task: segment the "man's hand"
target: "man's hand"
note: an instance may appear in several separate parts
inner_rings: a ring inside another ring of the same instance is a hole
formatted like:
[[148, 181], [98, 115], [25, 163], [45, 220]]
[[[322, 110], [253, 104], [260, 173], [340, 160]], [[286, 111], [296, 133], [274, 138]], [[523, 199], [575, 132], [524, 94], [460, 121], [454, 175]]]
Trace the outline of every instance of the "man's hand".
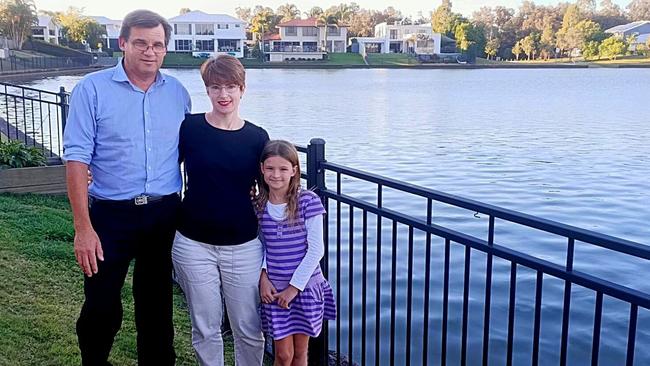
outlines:
[[278, 305], [282, 308], [288, 309], [291, 301], [296, 297], [299, 292], [299, 290], [291, 285], [289, 285], [286, 289], [274, 295], [274, 297], [277, 301]]
[[90, 277], [98, 272], [98, 267], [97, 258], [101, 261], [104, 260], [102, 248], [99, 238], [96, 233], [91, 227], [90, 229], [79, 230], [75, 232], [74, 247], [75, 256], [79, 265], [85, 274]]
[[268, 304], [272, 303], [274, 300], [274, 296], [277, 292], [271, 281], [269, 280], [265, 270], [262, 270], [260, 277], [260, 293], [261, 301]]

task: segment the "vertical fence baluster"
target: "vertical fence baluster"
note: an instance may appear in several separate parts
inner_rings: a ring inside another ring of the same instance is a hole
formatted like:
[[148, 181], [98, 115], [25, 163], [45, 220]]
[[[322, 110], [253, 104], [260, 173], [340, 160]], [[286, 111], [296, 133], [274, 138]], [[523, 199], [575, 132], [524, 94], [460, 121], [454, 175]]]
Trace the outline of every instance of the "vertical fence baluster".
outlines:
[[599, 352], [600, 340], [601, 328], [602, 316], [603, 294], [599, 290], [596, 294], [596, 300], [594, 318], [594, 325], [592, 343], [591, 366], [597, 366], [599, 362]]
[[[563, 313], [562, 326], [561, 341], [560, 366], [566, 366], [568, 353], [568, 332], [570, 315], [571, 295], [571, 288], [572, 283], [569, 281], [565, 281]], [[568, 241], [567, 251], [566, 270], [569, 272], [573, 270], [573, 263], [575, 242], [573, 238], [569, 238]]]
[[[341, 239], [342, 232], [341, 229], [341, 203], [338, 199], [336, 204], [337, 208], [337, 215], [336, 228], [337, 232], [336, 241], [337, 251], [336, 281], [337, 303], [342, 305], [341, 290], [342, 285], [341, 280]], [[341, 307], [339, 305], [339, 316], [336, 317], [336, 349], [337, 365], [341, 365], [341, 360], [340, 356], [342, 351], [341, 346], [341, 320], [340, 311]], [[341, 195], [341, 174], [337, 172], [337, 195]]]
[[[485, 294], [484, 305], [484, 313], [482, 359], [483, 366], [487, 366], [489, 357], [489, 346], [490, 324], [491, 300], [492, 275], [493, 257], [493, 253], [489, 252], [487, 253], [486, 274]], [[489, 217], [488, 240], [488, 245], [492, 246], [494, 242], [494, 234], [495, 218], [491, 214]]]
[[390, 316], [391, 314], [390, 337], [390, 365], [393, 366], [395, 363], [395, 322], [396, 292], [397, 260], [397, 222], [393, 219], [392, 226], [392, 248], [391, 252], [392, 258], [391, 269], [392, 267], [391, 276], [391, 309]]
[[446, 364], [447, 341], [448, 329], [449, 285], [449, 278], [450, 256], [450, 240], [445, 238], [444, 257], [444, 263], [443, 286], [443, 307], [442, 309], [443, 313], [442, 317], [441, 348], [441, 360], [440, 364], [443, 366], [447, 365]]
[[461, 344], [461, 365], [464, 366], [467, 364], [467, 349], [468, 327], [468, 317], [469, 295], [471, 255], [471, 249], [469, 245], [465, 245], [464, 272], [464, 279], [462, 319]]
[[511, 262], [510, 285], [509, 305], [508, 318], [508, 324], [507, 347], [507, 366], [513, 366], [513, 357], [514, 335], [514, 329], [516, 298], [516, 280], [517, 266], [516, 262]]
[[541, 323], [541, 304], [542, 300], [543, 278], [543, 272], [537, 270], [536, 285], [535, 305], [534, 326], [534, 330], [532, 358], [532, 365], [537, 366], [539, 359], [539, 343]]
[[[375, 366], [380, 366], [380, 337], [381, 333], [380, 330], [381, 322], [380, 324], [381, 301], [381, 274], [382, 250], [381, 252], [382, 244], [382, 216], [377, 214], [377, 244], [376, 242], [377, 251], [376, 294], [375, 317]], [[381, 184], [378, 184], [377, 197], [377, 205], [380, 210], [384, 204], [382, 204], [383, 188]]]
[[362, 216], [362, 230], [363, 228], [362, 237], [362, 306], [362, 315], [361, 319], [362, 321], [361, 334], [362, 332], [361, 339], [362, 344], [361, 347], [361, 364], [364, 365], [366, 364], [366, 308], [367, 267], [367, 211], [363, 209]]
[[406, 331], [406, 359], [405, 364], [410, 366], [411, 362], [411, 338], [412, 306], [413, 275], [413, 242], [414, 230], [412, 226], [409, 226], [408, 237], [408, 266], [407, 289], [407, 308]]
[[638, 313], [638, 305], [632, 303], [630, 310], [630, 317], [628, 333], [627, 353], [626, 360], [626, 366], [633, 366], [634, 364], [635, 343]]
[[[428, 340], [429, 328], [429, 306], [430, 286], [431, 246], [431, 234], [427, 232], [425, 242], [425, 274], [424, 297], [423, 333], [422, 352], [422, 365], [424, 366], [428, 365], [429, 344]], [[431, 226], [432, 222], [433, 201], [429, 198], [427, 201], [427, 225]]]
[[354, 219], [354, 208], [351, 204], [349, 207], [349, 245], [348, 290], [348, 359], [351, 364], [353, 361], [353, 327], [354, 311], [353, 307], [354, 291]]

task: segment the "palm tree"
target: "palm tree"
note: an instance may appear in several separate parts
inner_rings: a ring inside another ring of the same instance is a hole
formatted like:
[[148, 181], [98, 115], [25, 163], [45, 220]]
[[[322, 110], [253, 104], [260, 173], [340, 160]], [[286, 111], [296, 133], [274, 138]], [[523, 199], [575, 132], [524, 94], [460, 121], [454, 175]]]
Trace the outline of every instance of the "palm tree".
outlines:
[[14, 41], [16, 47], [20, 50], [25, 40], [31, 32], [31, 26], [38, 24], [38, 20], [36, 8], [33, 0], [10, 0], [0, 2], [0, 30]]
[[313, 6], [309, 11], [304, 13], [305, 14], [307, 18], [317, 18], [323, 13], [323, 9], [322, 8], [318, 6]]
[[291, 4], [287, 3], [278, 7], [276, 14], [280, 17], [282, 22], [285, 22], [290, 20], [295, 19], [300, 15], [300, 11], [299, 10], [295, 4]]
[[328, 53], [327, 48], [328, 42], [327, 44], [328, 29], [331, 24], [338, 28], [338, 19], [335, 13], [328, 10], [320, 14], [317, 19], [317, 23], [320, 25], [324, 25], [325, 29], [323, 44], [322, 48]]

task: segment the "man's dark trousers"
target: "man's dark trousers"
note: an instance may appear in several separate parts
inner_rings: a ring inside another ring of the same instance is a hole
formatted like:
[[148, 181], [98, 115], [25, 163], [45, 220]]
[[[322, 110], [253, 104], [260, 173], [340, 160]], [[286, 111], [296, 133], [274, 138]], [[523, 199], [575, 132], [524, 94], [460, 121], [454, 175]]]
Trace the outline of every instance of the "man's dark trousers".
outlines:
[[92, 224], [100, 239], [105, 261], [98, 261], [98, 273], [90, 277], [85, 276], [84, 285], [85, 300], [76, 326], [83, 366], [106, 365], [115, 336], [121, 326], [123, 314], [121, 299], [121, 292], [130, 263], [134, 258], [133, 287], [138, 359], [138, 365], [174, 365], [175, 353], [173, 347], [173, 327], [171, 247], [175, 233], [176, 219], [180, 201], [178, 195], [174, 194], [142, 206], [132, 203], [96, 200], [91, 203], [90, 216]]

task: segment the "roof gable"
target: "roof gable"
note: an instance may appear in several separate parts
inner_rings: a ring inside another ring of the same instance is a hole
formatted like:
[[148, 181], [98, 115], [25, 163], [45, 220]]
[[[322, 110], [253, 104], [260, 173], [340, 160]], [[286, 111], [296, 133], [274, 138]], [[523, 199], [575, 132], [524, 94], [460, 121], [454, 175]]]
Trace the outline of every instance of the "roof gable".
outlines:
[[176, 16], [168, 19], [169, 23], [198, 23], [236, 23], [245, 24], [245, 22], [241, 20], [225, 14], [209, 14], [198, 10], [194, 10], [187, 13]]
[[604, 31], [607, 33], [621, 33], [629, 31], [646, 24], [650, 24], [650, 21], [636, 21], [631, 23], [615, 26]]

